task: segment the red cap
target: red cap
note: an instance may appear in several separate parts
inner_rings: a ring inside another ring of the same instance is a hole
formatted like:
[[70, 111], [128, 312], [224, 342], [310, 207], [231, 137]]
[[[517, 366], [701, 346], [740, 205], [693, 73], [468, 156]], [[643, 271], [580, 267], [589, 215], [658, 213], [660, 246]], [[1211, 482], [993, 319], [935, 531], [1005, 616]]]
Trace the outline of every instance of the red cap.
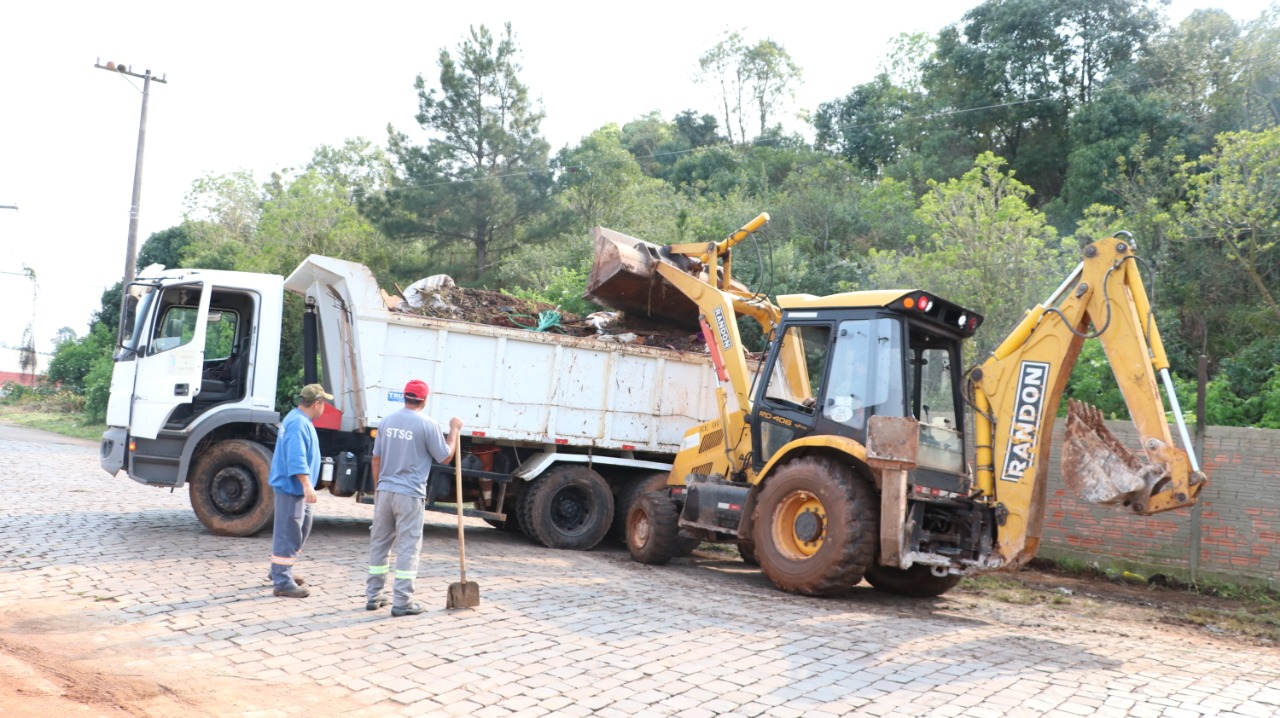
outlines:
[[405, 386], [403, 393], [405, 398], [417, 401], [425, 401], [429, 393], [428, 385], [423, 381], [415, 379], [409, 381]]

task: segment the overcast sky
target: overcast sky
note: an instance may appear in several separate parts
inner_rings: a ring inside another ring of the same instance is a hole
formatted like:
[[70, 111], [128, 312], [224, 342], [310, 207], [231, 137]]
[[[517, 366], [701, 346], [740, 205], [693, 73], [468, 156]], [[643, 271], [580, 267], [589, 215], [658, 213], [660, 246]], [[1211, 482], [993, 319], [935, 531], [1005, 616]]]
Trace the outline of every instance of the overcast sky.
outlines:
[[[596, 4], [509, 2], [366, 2], [354, 3], [223, 0], [217, 3], [107, 2], [10, 2], [0, 16], [0, 67], [5, 68], [0, 116], [0, 205], [18, 205], [19, 210], [0, 210], [0, 342], [16, 346], [34, 315], [37, 344], [43, 352], [63, 325], [82, 335], [103, 291], [123, 274], [141, 97], [141, 82], [93, 68], [95, 61], [112, 61], [167, 77], [168, 83], [151, 85], [138, 241], [182, 221], [183, 197], [197, 177], [247, 169], [263, 181], [272, 170], [305, 164], [316, 147], [361, 135], [384, 145], [388, 122], [416, 137], [414, 78], [420, 73], [435, 83], [439, 49], [456, 47], [472, 25], [512, 22], [522, 54], [522, 78], [547, 113], [542, 128], [554, 151], [610, 121], [621, 124], [656, 109], [667, 119], [684, 108], [715, 113], [714, 98], [694, 81], [698, 57], [729, 29], [741, 30], [748, 41], [771, 38], [783, 45], [805, 72], [795, 108], [813, 109], [873, 77], [891, 39], [902, 32], [933, 31], [958, 20], [977, 1], [909, 0], [893, 3], [809, 1], [712, 3], [656, 2]], [[1177, 21], [1197, 7], [1222, 7], [1237, 19], [1255, 19], [1271, 0], [1173, 0], [1167, 13]], [[24, 264], [36, 271], [39, 293], [33, 309], [32, 284], [20, 275]]]

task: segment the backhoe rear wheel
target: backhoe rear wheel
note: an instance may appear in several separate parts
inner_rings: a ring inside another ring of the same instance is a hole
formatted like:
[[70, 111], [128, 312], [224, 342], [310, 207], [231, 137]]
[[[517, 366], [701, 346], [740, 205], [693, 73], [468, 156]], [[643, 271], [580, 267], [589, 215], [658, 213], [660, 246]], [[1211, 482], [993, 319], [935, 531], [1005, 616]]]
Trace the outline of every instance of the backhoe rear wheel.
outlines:
[[529, 485], [521, 512], [523, 529], [541, 544], [550, 548], [577, 550], [588, 550], [596, 546], [609, 530], [613, 515], [613, 497], [608, 485], [600, 475], [585, 466], [565, 465], [552, 469]]
[[237, 439], [219, 442], [203, 453], [195, 462], [189, 474], [189, 498], [194, 511], [202, 524], [215, 534], [227, 536], [254, 536], [272, 523], [274, 516], [274, 494], [268, 482], [272, 455], [266, 447], [254, 441]]
[[627, 513], [627, 544], [632, 559], [637, 562], [652, 565], [663, 565], [676, 555], [680, 547], [680, 538], [678, 534], [678, 514], [675, 505], [664, 491], [649, 491], [636, 497]]
[[913, 598], [928, 598], [940, 596], [956, 586], [962, 578], [958, 575], [935, 576], [928, 565], [916, 564], [907, 569], [883, 566], [874, 563], [866, 569], [864, 577], [871, 586], [880, 591]]
[[825, 457], [805, 457], [790, 462], [779, 469], [767, 480], [754, 512], [753, 540], [756, 557], [764, 574], [778, 587], [788, 592], [814, 596], [830, 595], [846, 591], [859, 582], [874, 559], [878, 541], [877, 501], [871, 487], [845, 466]]

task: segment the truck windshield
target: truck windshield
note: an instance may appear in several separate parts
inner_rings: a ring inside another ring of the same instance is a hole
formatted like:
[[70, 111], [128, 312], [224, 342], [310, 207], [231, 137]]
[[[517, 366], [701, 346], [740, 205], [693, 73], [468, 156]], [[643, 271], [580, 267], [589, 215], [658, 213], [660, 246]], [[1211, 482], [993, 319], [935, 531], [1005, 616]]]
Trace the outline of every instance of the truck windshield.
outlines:
[[115, 361], [131, 360], [136, 356], [138, 344], [145, 335], [145, 323], [150, 311], [151, 304], [157, 293], [157, 288], [154, 284], [129, 284], [128, 290], [125, 294], [122, 308], [118, 342]]

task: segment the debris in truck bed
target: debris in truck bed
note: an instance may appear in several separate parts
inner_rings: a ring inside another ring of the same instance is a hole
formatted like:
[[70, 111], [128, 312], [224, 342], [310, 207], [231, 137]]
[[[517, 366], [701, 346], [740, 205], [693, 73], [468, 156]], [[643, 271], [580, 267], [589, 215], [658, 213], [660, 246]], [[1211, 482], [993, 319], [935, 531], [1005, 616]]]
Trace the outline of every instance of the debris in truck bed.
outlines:
[[547, 331], [578, 337], [597, 336], [602, 342], [631, 343], [690, 352], [705, 352], [705, 346], [700, 335], [680, 328], [628, 316], [624, 313], [607, 313], [617, 315], [609, 318], [602, 312], [582, 317], [545, 303], [519, 298], [492, 290], [450, 286], [414, 291], [421, 306], [411, 306], [409, 301], [396, 301], [392, 309], [399, 312], [505, 327], [532, 329], [539, 325], [542, 311], [555, 311], [559, 313], [559, 321]]

